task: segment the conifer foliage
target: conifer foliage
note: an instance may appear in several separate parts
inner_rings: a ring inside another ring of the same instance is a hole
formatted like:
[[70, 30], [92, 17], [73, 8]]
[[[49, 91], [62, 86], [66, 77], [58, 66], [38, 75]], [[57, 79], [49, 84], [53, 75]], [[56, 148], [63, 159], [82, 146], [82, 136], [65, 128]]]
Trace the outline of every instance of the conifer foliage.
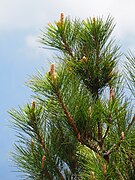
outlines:
[[14, 161], [17, 166], [19, 171], [23, 172], [24, 178], [29, 179], [41, 180], [48, 179], [52, 180], [69, 179], [114, 180], [132, 180], [135, 176], [135, 116], [133, 103], [124, 91], [126, 86], [131, 92], [134, 99], [135, 95], [135, 57], [131, 52], [126, 56], [126, 62], [123, 69], [126, 73], [121, 74], [118, 70], [118, 61], [121, 55], [119, 46], [115, 45], [115, 40], [110, 37], [114, 28], [113, 19], [109, 16], [105, 21], [101, 18], [89, 18], [85, 20], [74, 19], [72, 20], [68, 17], [64, 18], [64, 14], [61, 13], [60, 21], [51, 24], [41, 33], [40, 42], [47, 48], [59, 51], [56, 64], [51, 64], [49, 72], [45, 73], [38, 72], [34, 77], [33, 75], [27, 85], [35, 92], [34, 101], [30, 104], [28, 104], [18, 110], [13, 109], [9, 112], [12, 117], [13, 128], [17, 131], [18, 141], [15, 145], [15, 149], [12, 155]]

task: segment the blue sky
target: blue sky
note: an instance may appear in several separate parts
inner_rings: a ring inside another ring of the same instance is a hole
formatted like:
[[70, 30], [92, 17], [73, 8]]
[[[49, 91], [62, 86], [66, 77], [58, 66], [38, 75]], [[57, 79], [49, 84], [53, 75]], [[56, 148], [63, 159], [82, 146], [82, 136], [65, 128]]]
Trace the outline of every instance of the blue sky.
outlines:
[[53, 52], [49, 52], [40, 48], [37, 42], [38, 37], [40, 34], [40, 29], [43, 29], [48, 23], [59, 19], [60, 12], [65, 12], [65, 15], [69, 15], [72, 17], [77, 17], [84, 18], [96, 16], [102, 16], [106, 17], [110, 14], [114, 19], [116, 23], [116, 27], [114, 33], [115, 36], [120, 45], [122, 45], [122, 50], [126, 50], [130, 49], [135, 53], [135, 14], [134, 10], [135, 4], [134, 0], [93, 0], [37, 0], [0, 0], [0, 84], [1, 82], [0, 91], [0, 160], [0, 180], [18, 180], [19, 178], [16, 173], [13, 173], [14, 169], [9, 155], [10, 151], [12, 151], [12, 146], [15, 140], [15, 132], [8, 127], [10, 118], [7, 111], [12, 108], [18, 108], [18, 104], [22, 106], [30, 100], [31, 91], [24, 84], [27, 80], [29, 75], [35, 74], [37, 68], [38, 70], [43, 66], [46, 70], [49, 69], [48, 64], [48, 60], [52, 60]]

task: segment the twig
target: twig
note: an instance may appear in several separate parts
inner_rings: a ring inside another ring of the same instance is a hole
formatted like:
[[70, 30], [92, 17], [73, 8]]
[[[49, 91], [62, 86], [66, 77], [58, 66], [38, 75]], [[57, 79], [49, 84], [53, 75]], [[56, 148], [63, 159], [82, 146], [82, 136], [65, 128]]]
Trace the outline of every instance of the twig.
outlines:
[[105, 139], [109, 131], [110, 127], [108, 125], [107, 128], [103, 137], [103, 139]]
[[72, 52], [70, 48], [66, 42], [63, 38], [62, 36], [63, 44], [63, 45], [65, 49], [72, 58], [74, 57]]
[[114, 90], [110, 85], [110, 99], [111, 103], [114, 98]]
[[[42, 147], [46, 154], [46, 151], [48, 155], [50, 160], [54, 165], [54, 167], [57, 173], [61, 179], [62, 180], [64, 180], [64, 178], [60, 171], [59, 170], [57, 166], [50, 155], [48, 150], [46, 146], [43, 138], [40, 134], [39, 130], [37, 126], [36, 119], [36, 115], [34, 111], [34, 113], [33, 116], [34, 114], [33, 119], [31, 119], [33, 123], [33, 128], [35, 132], [35, 133], [37, 136], [37, 138], [40, 143]], [[36, 107], [34, 102], [34, 106], [32, 103], [32, 108], [34, 108], [35, 110]]]
[[57, 173], [61, 178], [61, 180], [64, 180], [64, 178], [60, 171], [59, 170], [55, 163], [51, 157], [47, 148], [44, 142], [44, 140], [41, 136], [38, 131], [35, 131], [39, 140], [40, 144], [41, 144], [43, 149], [44, 149], [45, 153], [46, 151], [49, 157], [50, 160], [50, 162], [51, 160], [54, 165], [54, 167]]
[[[63, 45], [65, 49], [72, 58], [74, 57], [70, 47], [69, 46], [66, 41], [64, 37], [63, 38], [63, 34], [60, 33], [60, 34], [62, 41], [62, 45]], [[61, 13], [61, 17], [60, 20], [62, 26], [64, 23], [64, 15], [65, 14]]]
[[128, 126], [127, 131], [129, 131], [129, 130], [134, 123], [135, 121], [135, 115], [134, 115], [131, 122]]
[[59, 103], [63, 110], [63, 111], [67, 118], [73, 130], [76, 135], [78, 140], [81, 144], [85, 145], [89, 148], [96, 152], [97, 153], [99, 153], [99, 149], [98, 149], [97, 145], [90, 143], [92, 144], [90, 144], [83, 140], [85, 139], [82, 139], [79, 131], [77, 128], [74, 120], [68, 111], [65, 105], [59, 92], [56, 91], [55, 93], [56, 93], [58, 100]]
[[47, 170], [44, 170], [43, 172], [46, 177], [48, 177], [49, 180], [53, 180], [53, 178], [49, 173]]
[[109, 155], [113, 152], [119, 148], [124, 139], [124, 132], [121, 132], [121, 135], [120, 140], [117, 144], [113, 144], [113, 145], [108, 151], [103, 154], [105, 161], [107, 159], [108, 162], [109, 160]]
[[81, 144], [85, 145], [86, 146], [95, 152], [99, 154], [101, 153], [99, 152], [100, 150], [98, 146], [96, 144], [92, 143], [91, 144], [86, 142], [82, 139], [81, 140]]
[[64, 103], [63, 102], [62, 98], [59, 92], [56, 92], [56, 93], [58, 100], [58, 101], [64, 112], [64, 113], [66, 116], [69, 122], [72, 127], [72, 128], [76, 135], [78, 140], [80, 141], [80, 133], [76, 126], [76, 125], [72, 117], [68, 111]]
[[98, 140], [100, 143], [101, 146], [102, 144], [102, 125], [99, 121], [98, 124]]

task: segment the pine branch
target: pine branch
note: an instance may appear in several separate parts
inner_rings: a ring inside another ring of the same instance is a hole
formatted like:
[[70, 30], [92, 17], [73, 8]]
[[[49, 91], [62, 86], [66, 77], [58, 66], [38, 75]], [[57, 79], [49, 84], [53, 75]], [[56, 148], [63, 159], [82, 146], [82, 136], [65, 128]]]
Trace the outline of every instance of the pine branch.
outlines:
[[72, 52], [70, 48], [63, 37], [62, 36], [63, 45], [65, 49], [71, 57], [72, 59], [74, 57]]
[[[60, 178], [61, 176], [61, 180], [64, 180], [64, 178], [60, 171], [59, 170], [57, 166], [50, 155], [50, 154], [45, 144], [44, 139], [41, 135], [37, 126], [36, 119], [36, 117], [35, 112], [32, 120], [33, 122], [33, 127], [34, 131], [37, 136], [37, 138], [43, 149], [46, 154], [46, 151], [48, 155], [50, 160], [53, 164], [56, 171], [59, 176]], [[35, 109], [36, 107], [35, 106], [35, 102], [32, 103], [32, 108]]]
[[56, 95], [58, 99], [58, 101], [63, 110], [63, 111], [67, 118], [72, 128], [76, 135], [78, 140], [80, 141], [80, 137], [81, 139], [80, 134], [80, 133], [76, 126], [75, 122], [70, 114], [67, 109], [65, 105], [59, 92], [56, 92]]
[[[64, 31], [61, 31], [63, 33], [60, 33], [61, 41], [62, 39], [62, 44], [69, 55], [73, 58], [73, 54], [71, 49], [66, 41], [66, 39], [64, 37]], [[60, 18], [60, 20], [57, 24], [58, 27], [62, 30], [63, 30], [64, 24], [65, 24], [64, 19], [64, 13], [61, 13]]]
[[44, 142], [44, 140], [39, 133], [40, 132], [35, 129], [35, 132], [41, 145], [45, 152], [47, 152], [47, 154], [49, 157], [49, 159], [53, 164], [56, 171], [59, 176], [60, 178], [61, 176], [61, 180], [64, 180], [64, 178], [60, 171], [59, 170], [57, 166], [50, 155], [50, 154]]
[[75, 133], [78, 140], [82, 145], [86, 145], [86, 146], [94, 151], [94, 152], [99, 153], [99, 148], [93, 143], [90, 144], [88, 143], [83, 139], [81, 137], [79, 130], [77, 128], [74, 120], [68, 111], [65, 105], [59, 92], [56, 91], [56, 93], [59, 103], [63, 110], [63, 111], [67, 118], [74, 132]]
[[[62, 97], [57, 87], [57, 85], [56, 81], [52, 80], [54, 79], [53, 77], [55, 73], [54, 68], [53, 66], [53, 71], [51, 71], [53, 65], [54, 67], [54, 65], [53, 63], [50, 68], [50, 76], [51, 80], [50, 82], [53, 87], [54, 91], [54, 92], [61, 107], [69, 122], [78, 140], [81, 144], [85, 145], [89, 148], [96, 152], [97, 153], [99, 153], [99, 147], [95, 144], [91, 142], [91, 144], [88, 143], [82, 138], [78, 129], [76, 126], [76, 124], [70, 113], [69, 113], [67, 108], [63, 101]], [[98, 142], [97, 140], [96, 142]], [[56, 78], [57, 80], [57, 77]]]
[[109, 162], [109, 155], [119, 148], [122, 143], [124, 139], [124, 132], [121, 132], [121, 136], [119, 142], [117, 144], [113, 144], [112, 146], [107, 152], [103, 153], [103, 156], [105, 160]]

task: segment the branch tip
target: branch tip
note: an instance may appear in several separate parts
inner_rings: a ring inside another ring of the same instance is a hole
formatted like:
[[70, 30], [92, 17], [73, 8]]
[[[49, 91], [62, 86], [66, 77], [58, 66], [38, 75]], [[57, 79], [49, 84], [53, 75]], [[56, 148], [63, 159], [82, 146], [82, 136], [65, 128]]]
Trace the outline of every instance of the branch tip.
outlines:
[[93, 16], [93, 22], [95, 25], [96, 20], [95, 16], [94, 18]]
[[42, 171], [44, 168], [46, 157], [47, 156], [43, 155], [42, 160]]
[[95, 180], [95, 175], [94, 171], [91, 172], [92, 178], [92, 180]]
[[120, 138], [122, 142], [124, 139], [124, 132], [122, 130], [121, 134], [121, 138]]
[[36, 107], [36, 101], [34, 99], [32, 102], [32, 108], [35, 109]]
[[34, 141], [35, 140], [31, 139], [31, 144], [32, 148], [34, 145]]
[[64, 22], [64, 14], [63, 11], [60, 15], [60, 21], [62, 25]]
[[80, 61], [84, 63], [88, 61], [87, 60], [86, 56], [83, 56], [81, 60]]
[[105, 175], [107, 172], [107, 167], [106, 162], [103, 166], [103, 171]]
[[55, 66], [53, 62], [50, 67], [49, 75], [51, 76], [52, 80], [52, 82], [54, 82], [55, 76]]
[[112, 87], [110, 87], [110, 100], [111, 102], [114, 98], [114, 91]]

